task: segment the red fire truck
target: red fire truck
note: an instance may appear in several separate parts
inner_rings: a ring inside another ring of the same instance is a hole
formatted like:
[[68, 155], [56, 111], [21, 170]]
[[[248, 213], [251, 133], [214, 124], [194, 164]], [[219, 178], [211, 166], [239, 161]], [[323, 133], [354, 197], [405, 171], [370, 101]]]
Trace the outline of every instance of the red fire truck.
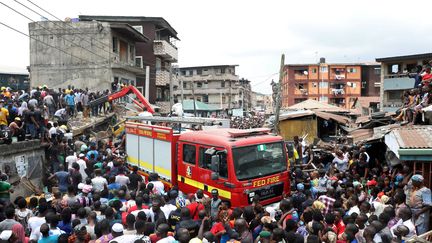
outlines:
[[[284, 194], [289, 192], [290, 188], [287, 154], [283, 139], [279, 136], [270, 134], [268, 129], [254, 129], [244, 130], [223, 128], [177, 133], [171, 127], [144, 124], [136, 122], [126, 122], [126, 141], [127, 163], [138, 166], [142, 175], [147, 176], [153, 172], [157, 173], [167, 186], [177, 185], [183, 193], [194, 193], [201, 188], [208, 196], [213, 189], [217, 189], [221, 198], [230, 201], [233, 207], [245, 206], [251, 203], [256, 194], [260, 199], [262, 204], [267, 205], [281, 200]], [[208, 123], [212, 119], [190, 118], [192, 124]], [[187, 118], [165, 118], [165, 122], [183, 123]], [[162, 118], [150, 117], [150, 121], [164, 121]]]

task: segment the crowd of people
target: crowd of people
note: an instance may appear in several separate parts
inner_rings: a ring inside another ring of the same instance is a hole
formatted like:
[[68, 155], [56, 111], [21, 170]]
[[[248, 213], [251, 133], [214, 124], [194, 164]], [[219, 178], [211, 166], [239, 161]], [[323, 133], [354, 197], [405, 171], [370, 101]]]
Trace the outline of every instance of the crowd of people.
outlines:
[[[368, 242], [402, 242], [407, 238], [429, 231], [429, 215], [431, 203], [431, 190], [423, 185], [424, 178], [418, 174], [413, 174], [410, 167], [401, 165], [391, 168], [376, 161], [368, 153], [365, 147], [336, 146], [332, 152], [318, 154], [299, 138], [293, 139], [297, 163], [292, 163], [292, 189], [290, 194], [284, 196], [277, 207], [266, 207], [260, 204], [259, 197], [255, 197], [251, 205], [240, 208], [231, 208], [229, 201], [221, 199], [216, 189], [209, 195], [198, 189], [196, 193], [184, 194], [175, 187], [168, 188], [159, 178], [157, 174], [152, 174], [147, 178], [140, 176], [137, 166], [129, 170], [121, 153], [124, 148], [124, 142], [115, 143], [113, 138], [95, 143], [86, 135], [72, 143], [57, 139], [59, 147], [48, 149], [50, 167], [43, 183], [51, 190], [52, 197], [18, 197], [10, 201], [9, 190], [13, 189], [6, 174], [1, 174], [0, 193], [0, 239], [4, 242], [19, 243], [36, 242], [45, 243], [68, 242], [123, 243], [160, 242], [240, 242], [244, 243], [261, 242]], [[307, 173], [312, 164], [315, 169]]]
[[76, 116], [77, 112], [83, 112], [87, 117], [91, 115], [96, 116], [100, 113], [109, 111], [110, 107], [110, 103], [102, 103], [98, 105], [90, 107], [88, 103], [109, 93], [109, 89], [104, 92], [92, 92], [87, 89], [75, 89], [69, 86], [67, 89], [60, 89], [56, 90], [50, 89], [46, 86], [33, 88], [28, 94], [25, 90], [13, 91], [8, 87], [1, 87], [0, 98], [0, 130], [9, 130], [11, 135], [19, 141], [27, 139], [32, 139], [39, 138], [45, 141], [50, 139], [53, 133], [68, 133], [67, 123], [71, 117]]
[[230, 123], [231, 128], [244, 129], [259, 128], [263, 127], [265, 120], [264, 116], [258, 115], [254, 116], [240, 117], [231, 117], [231, 125]]
[[[44, 196], [38, 194], [28, 197], [19, 196], [11, 200], [14, 186], [9, 183], [9, 174], [0, 172], [0, 242], [19, 243], [35, 242], [42, 243], [175, 243], [225, 242], [258, 243], [318, 242], [339, 243], [403, 242], [410, 237], [417, 236], [429, 231], [430, 208], [432, 204], [431, 190], [424, 185], [424, 178], [407, 165], [403, 164], [392, 167], [370, 154], [366, 147], [337, 145], [326, 151], [317, 151], [300, 137], [294, 137], [293, 147], [289, 153], [291, 174], [291, 192], [283, 197], [277, 206], [262, 205], [257, 195], [249, 206], [232, 208], [229, 201], [220, 197], [217, 188], [207, 194], [198, 188], [195, 193], [183, 194], [176, 186], [168, 187], [153, 173], [144, 178], [138, 171], [138, 167], [127, 167], [124, 154], [125, 142], [124, 136], [97, 141], [86, 135], [74, 140], [62, 124], [79, 111], [91, 113], [88, 106], [90, 100], [97, 98], [87, 91], [70, 88], [56, 92], [44, 86], [28, 92], [14, 92], [2, 88], [0, 118], [1, 126], [10, 128], [34, 138], [40, 137], [49, 143], [46, 149], [47, 165], [43, 179], [44, 186], [49, 189]], [[264, 119], [260, 117], [231, 119], [235, 127], [242, 128], [262, 127]], [[109, 108], [102, 103], [93, 114]], [[57, 115], [64, 108], [64, 115]]]

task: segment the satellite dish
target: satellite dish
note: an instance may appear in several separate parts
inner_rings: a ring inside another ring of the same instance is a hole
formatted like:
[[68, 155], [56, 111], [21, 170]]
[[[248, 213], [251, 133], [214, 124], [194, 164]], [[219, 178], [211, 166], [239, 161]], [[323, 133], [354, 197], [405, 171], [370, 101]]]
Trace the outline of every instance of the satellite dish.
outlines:
[[308, 71], [304, 71], [303, 73], [304, 75], [308, 75]]

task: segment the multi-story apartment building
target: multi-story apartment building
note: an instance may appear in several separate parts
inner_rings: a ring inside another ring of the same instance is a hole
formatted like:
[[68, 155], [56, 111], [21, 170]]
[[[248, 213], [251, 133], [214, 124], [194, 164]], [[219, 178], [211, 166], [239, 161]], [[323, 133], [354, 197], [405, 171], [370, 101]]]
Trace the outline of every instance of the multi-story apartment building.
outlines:
[[233, 109], [243, 108], [245, 110], [251, 108], [251, 98], [250, 94], [251, 90], [250, 85], [250, 81], [242, 78], [240, 81], [235, 69], [239, 65], [216, 65], [214, 66], [206, 66], [184, 67], [179, 68], [178, 78], [178, 84], [174, 90], [174, 95], [179, 101], [182, 99], [193, 99], [194, 97], [198, 101], [214, 105], [228, 111], [228, 112]]
[[403, 92], [414, 88], [415, 79], [410, 77], [409, 73], [415, 73], [418, 68], [422, 68], [422, 66], [427, 64], [432, 58], [432, 53], [426, 53], [422, 54], [376, 58], [376, 61], [381, 63], [381, 90], [380, 95], [381, 101], [380, 106], [382, 111], [393, 112], [402, 106], [402, 98]]
[[127, 16], [98, 16], [80, 15], [79, 18], [82, 21], [93, 21], [93, 20], [105, 22], [124, 23], [128, 24], [144, 35], [149, 38], [149, 42], [137, 42], [135, 45], [136, 52], [135, 65], [140, 68], [144, 68], [149, 65], [150, 70], [149, 77], [148, 92], [146, 92], [145, 76], [138, 76], [136, 85], [144, 94], [146, 93], [150, 96], [148, 98], [151, 103], [155, 103], [165, 109], [169, 109], [170, 93], [170, 78], [174, 77], [171, 72], [172, 68], [172, 64], [178, 62], [178, 50], [175, 44], [178, 39], [176, 30], [163, 18], [159, 17]]
[[252, 105], [252, 109], [257, 112], [263, 112], [266, 114], [272, 114], [273, 112], [273, 107], [272, 102], [273, 104], [272, 95], [268, 94], [264, 94], [257, 92], [252, 92], [252, 96], [251, 94], [252, 99], [251, 101]]
[[380, 95], [381, 79], [381, 66], [379, 63], [373, 62], [369, 62], [371, 63], [363, 63], [361, 71], [362, 79], [361, 96], [372, 97], [379, 97]]
[[360, 63], [326, 63], [323, 57], [320, 64], [291, 64], [285, 65], [284, 69], [285, 73], [282, 84], [282, 106], [287, 107], [300, 102], [310, 99], [318, 100], [322, 102], [349, 109], [356, 97], [359, 97], [363, 94], [369, 96], [376, 95], [378, 87], [369, 84], [372, 82], [377, 83], [379, 79], [378, 71], [373, 71], [380, 66]]
[[110, 89], [113, 82], [117, 80], [126, 83], [135, 85], [138, 76], [145, 74], [144, 69], [135, 66], [135, 42], [146, 43], [149, 39], [130, 25], [119, 23], [95, 22], [44, 21], [29, 23], [30, 45], [30, 82], [32, 87], [37, 86], [47, 85], [51, 88], [65, 88], [69, 85], [78, 88], [87, 88], [100, 91]]

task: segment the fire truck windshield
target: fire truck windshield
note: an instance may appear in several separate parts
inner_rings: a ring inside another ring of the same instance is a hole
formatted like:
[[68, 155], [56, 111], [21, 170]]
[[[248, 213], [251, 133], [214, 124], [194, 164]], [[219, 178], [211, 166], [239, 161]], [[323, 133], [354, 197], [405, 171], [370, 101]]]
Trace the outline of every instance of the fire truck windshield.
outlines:
[[233, 154], [234, 164], [236, 175], [238, 180], [247, 180], [261, 177], [284, 171], [287, 169], [286, 155], [283, 148], [283, 143], [279, 142], [277, 143], [259, 144], [251, 146], [244, 147], [234, 148], [232, 154]]

